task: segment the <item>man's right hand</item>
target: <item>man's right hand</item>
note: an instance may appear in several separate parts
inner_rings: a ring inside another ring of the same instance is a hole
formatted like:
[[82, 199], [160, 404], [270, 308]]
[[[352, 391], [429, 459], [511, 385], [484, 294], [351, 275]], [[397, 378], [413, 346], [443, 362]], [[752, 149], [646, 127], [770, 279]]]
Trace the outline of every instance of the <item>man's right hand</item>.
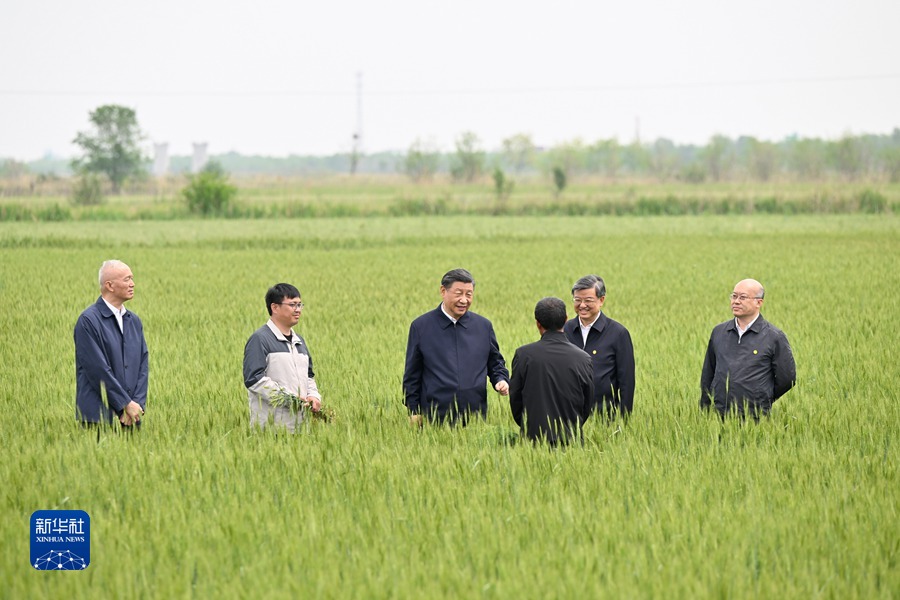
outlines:
[[120, 420], [121, 423], [126, 426], [130, 426], [140, 421], [142, 415], [144, 411], [139, 404], [132, 400], [125, 408]]
[[423, 415], [419, 414], [410, 414], [410, 424], [415, 426], [422, 427], [423, 425]]

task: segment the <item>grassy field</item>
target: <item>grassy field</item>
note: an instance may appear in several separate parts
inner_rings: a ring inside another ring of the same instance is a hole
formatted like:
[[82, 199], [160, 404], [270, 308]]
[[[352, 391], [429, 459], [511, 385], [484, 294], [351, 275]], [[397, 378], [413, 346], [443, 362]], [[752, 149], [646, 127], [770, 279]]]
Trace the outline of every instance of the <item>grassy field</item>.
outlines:
[[[0, 465], [0, 595], [12, 598], [188, 597], [205, 598], [711, 597], [894, 598], [900, 589], [900, 524], [897, 468], [900, 425], [897, 296], [900, 286], [900, 223], [890, 215], [621, 218], [477, 217], [208, 220], [160, 222], [0, 223], [0, 403], [0, 436], [8, 455]], [[637, 368], [635, 415], [626, 428], [590, 420], [584, 446], [557, 453], [518, 442], [507, 402], [491, 393], [489, 419], [458, 430], [408, 427], [400, 389], [408, 322], [438, 304], [439, 276], [457, 265], [470, 268], [477, 280], [474, 310], [492, 320], [508, 364], [516, 347], [537, 339], [531, 310], [541, 296], [568, 298], [572, 281], [594, 271], [607, 279], [607, 313], [627, 326], [634, 339]], [[96, 270], [105, 258], [121, 258], [133, 267], [138, 289], [130, 308], [142, 317], [151, 351], [150, 396], [144, 429], [137, 436], [91, 435], [74, 426], [73, 324], [81, 310], [97, 298]], [[710, 329], [730, 316], [727, 297], [736, 280], [757, 277], [768, 288], [763, 314], [788, 334], [798, 364], [798, 384], [759, 426], [725, 422], [697, 413], [700, 369]], [[298, 328], [310, 345], [325, 402], [338, 418], [292, 437], [250, 431], [240, 365], [244, 341], [267, 318], [263, 298], [266, 288], [279, 280], [297, 284], [307, 306]], [[91, 566], [83, 573], [44, 573], [29, 567], [29, 517], [34, 510], [85, 509], [92, 520]]]
[[[334, 175], [313, 177], [248, 177], [231, 179], [238, 189], [237, 197], [224, 216], [235, 218], [409, 216], [448, 215], [608, 215], [719, 214], [900, 213], [900, 184], [874, 180], [797, 182], [785, 181], [759, 182], [709, 182], [698, 184], [674, 181], [574, 178], [560, 195], [556, 193], [549, 177], [520, 176], [508, 197], [499, 201], [490, 177], [469, 184], [456, 184], [441, 178], [425, 183], [415, 183], [400, 175]], [[73, 206], [70, 179], [54, 180], [26, 195], [0, 181], [0, 221], [177, 220], [189, 216], [181, 191], [187, 183], [187, 178], [174, 176], [164, 179], [149, 179], [119, 195], [108, 195], [100, 206]]]

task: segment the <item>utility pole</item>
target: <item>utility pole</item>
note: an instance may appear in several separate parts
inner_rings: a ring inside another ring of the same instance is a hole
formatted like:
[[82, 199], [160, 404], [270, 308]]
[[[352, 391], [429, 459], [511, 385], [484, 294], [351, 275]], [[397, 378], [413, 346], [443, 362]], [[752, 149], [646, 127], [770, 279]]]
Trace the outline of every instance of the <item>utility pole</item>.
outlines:
[[356, 172], [360, 158], [362, 149], [362, 72], [357, 72], [357, 118], [356, 129], [353, 135], [353, 145], [351, 155], [350, 173], [352, 176]]

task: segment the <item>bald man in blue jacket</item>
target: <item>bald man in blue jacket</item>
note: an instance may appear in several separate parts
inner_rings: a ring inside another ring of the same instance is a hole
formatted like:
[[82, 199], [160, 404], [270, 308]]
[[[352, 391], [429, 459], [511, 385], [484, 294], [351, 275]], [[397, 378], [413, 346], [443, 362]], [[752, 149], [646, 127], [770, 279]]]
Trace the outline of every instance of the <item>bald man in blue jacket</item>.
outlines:
[[[84, 424], [113, 423], [116, 418], [125, 428], [138, 425], [146, 408], [149, 373], [148, 350], [141, 321], [134, 313], [125, 309], [124, 303], [134, 297], [134, 279], [131, 269], [122, 261], [112, 260], [103, 262], [99, 274], [101, 297], [79, 315], [74, 331], [76, 374], [76, 417]], [[106, 398], [104, 402], [103, 387]]]

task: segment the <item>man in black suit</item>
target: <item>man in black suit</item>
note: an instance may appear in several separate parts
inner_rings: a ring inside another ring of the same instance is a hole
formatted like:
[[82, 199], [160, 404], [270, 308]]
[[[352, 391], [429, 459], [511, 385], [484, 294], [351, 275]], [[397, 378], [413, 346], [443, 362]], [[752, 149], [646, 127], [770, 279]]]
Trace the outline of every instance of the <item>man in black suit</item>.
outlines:
[[635, 388], [635, 366], [633, 345], [629, 332], [622, 324], [606, 316], [601, 310], [605, 300], [606, 288], [603, 279], [595, 275], [586, 275], [574, 284], [572, 291], [576, 316], [565, 324], [564, 332], [570, 342], [590, 355], [593, 366], [594, 396], [591, 409], [601, 412], [610, 420], [620, 414], [626, 419], [632, 411]]
[[544, 440], [552, 446], [568, 443], [589, 417], [594, 392], [591, 360], [588, 354], [569, 343], [562, 329], [566, 321], [565, 303], [557, 298], [544, 298], [537, 303], [534, 311], [537, 328], [541, 336], [539, 341], [519, 347], [513, 359], [509, 396], [513, 416], [528, 438], [534, 441]]

